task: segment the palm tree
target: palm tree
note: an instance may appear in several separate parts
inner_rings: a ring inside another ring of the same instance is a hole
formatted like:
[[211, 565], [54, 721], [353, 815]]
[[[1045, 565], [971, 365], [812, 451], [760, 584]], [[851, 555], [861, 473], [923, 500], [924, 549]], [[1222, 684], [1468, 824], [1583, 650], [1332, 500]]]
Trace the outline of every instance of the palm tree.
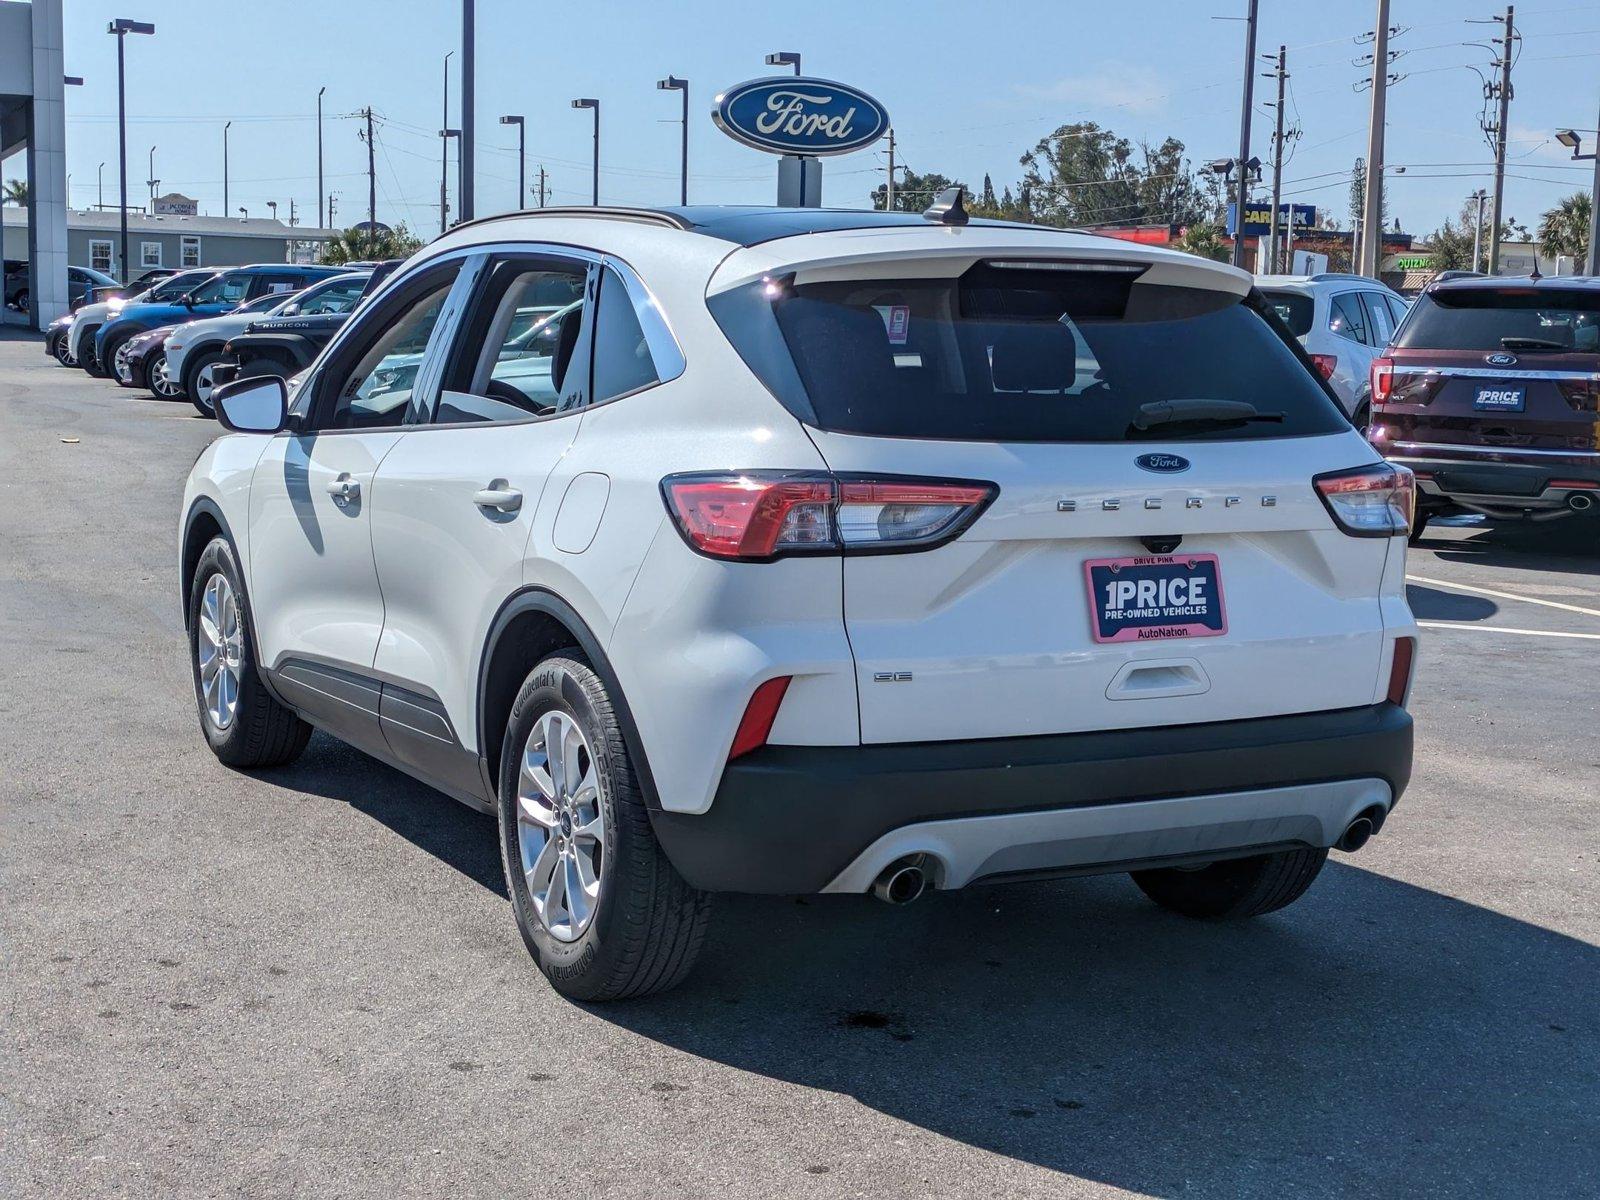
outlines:
[[1538, 232], [1538, 240], [1541, 250], [1548, 256], [1570, 256], [1581, 262], [1587, 255], [1591, 214], [1591, 198], [1587, 193], [1579, 192], [1562, 199], [1557, 206], [1543, 213]]
[[1216, 224], [1198, 223], [1187, 227], [1173, 245], [1175, 249], [1218, 261], [1225, 261], [1230, 257], [1229, 248], [1223, 237], [1221, 228]]
[[420, 248], [421, 242], [402, 223], [392, 229], [383, 226], [374, 232], [355, 227], [344, 230], [336, 239], [324, 244], [319, 254], [319, 261], [326, 264], [339, 264], [355, 261], [405, 258]]
[[14, 203], [19, 206], [26, 206], [29, 198], [29, 185], [25, 180], [17, 179], [12, 179], [5, 182], [3, 189], [3, 195], [0, 195], [0, 204], [7, 203]]

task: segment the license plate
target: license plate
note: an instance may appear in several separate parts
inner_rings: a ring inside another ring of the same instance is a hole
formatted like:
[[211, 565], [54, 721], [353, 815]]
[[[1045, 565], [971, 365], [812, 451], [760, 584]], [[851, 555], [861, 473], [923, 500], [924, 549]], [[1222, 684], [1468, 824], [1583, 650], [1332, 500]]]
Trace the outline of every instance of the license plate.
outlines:
[[1478, 411], [1494, 411], [1523, 412], [1525, 407], [1525, 387], [1481, 387], [1477, 389], [1473, 408]]
[[1207, 554], [1091, 559], [1084, 564], [1093, 622], [1091, 633], [1096, 642], [1154, 641], [1219, 636], [1228, 632], [1217, 555]]

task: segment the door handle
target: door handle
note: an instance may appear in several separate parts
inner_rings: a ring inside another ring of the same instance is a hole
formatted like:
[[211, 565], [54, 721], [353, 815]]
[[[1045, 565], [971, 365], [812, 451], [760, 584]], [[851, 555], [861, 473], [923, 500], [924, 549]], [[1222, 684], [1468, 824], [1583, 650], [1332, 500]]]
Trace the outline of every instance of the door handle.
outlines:
[[327, 483], [326, 490], [336, 503], [343, 505], [359, 500], [361, 490], [359, 482], [351, 477], [347, 472]]
[[519, 511], [523, 502], [523, 494], [520, 490], [509, 487], [504, 480], [495, 480], [487, 487], [476, 492], [473, 498], [475, 504], [481, 508], [493, 509], [503, 513], [514, 513]]

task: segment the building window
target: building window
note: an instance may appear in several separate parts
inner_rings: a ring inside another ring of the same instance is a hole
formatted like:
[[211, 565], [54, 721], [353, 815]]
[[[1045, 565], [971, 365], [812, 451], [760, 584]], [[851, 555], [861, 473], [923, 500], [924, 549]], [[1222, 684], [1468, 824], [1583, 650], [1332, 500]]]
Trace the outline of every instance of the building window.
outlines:
[[108, 273], [113, 273], [113, 243], [109, 240], [90, 240], [90, 264], [93, 269]]
[[200, 240], [199, 236], [182, 236], [181, 241], [181, 266], [185, 268], [199, 267], [201, 263]]
[[153, 267], [160, 267], [162, 263], [162, 246], [160, 242], [152, 241], [143, 241], [141, 245], [141, 265], [146, 268]]

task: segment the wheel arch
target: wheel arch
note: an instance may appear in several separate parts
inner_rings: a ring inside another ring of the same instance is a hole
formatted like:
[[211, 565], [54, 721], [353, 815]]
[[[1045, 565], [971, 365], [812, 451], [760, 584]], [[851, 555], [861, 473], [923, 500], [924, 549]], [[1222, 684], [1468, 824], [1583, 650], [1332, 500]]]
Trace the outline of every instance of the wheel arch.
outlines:
[[563, 598], [543, 588], [532, 587], [515, 593], [504, 602], [491, 623], [480, 661], [476, 726], [480, 766], [491, 796], [498, 794], [499, 766], [507, 718], [523, 681], [539, 660], [563, 646], [576, 645], [606, 688], [648, 809], [660, 810], [659, 794], [626, 696], [599, 639], [584, 620]]

